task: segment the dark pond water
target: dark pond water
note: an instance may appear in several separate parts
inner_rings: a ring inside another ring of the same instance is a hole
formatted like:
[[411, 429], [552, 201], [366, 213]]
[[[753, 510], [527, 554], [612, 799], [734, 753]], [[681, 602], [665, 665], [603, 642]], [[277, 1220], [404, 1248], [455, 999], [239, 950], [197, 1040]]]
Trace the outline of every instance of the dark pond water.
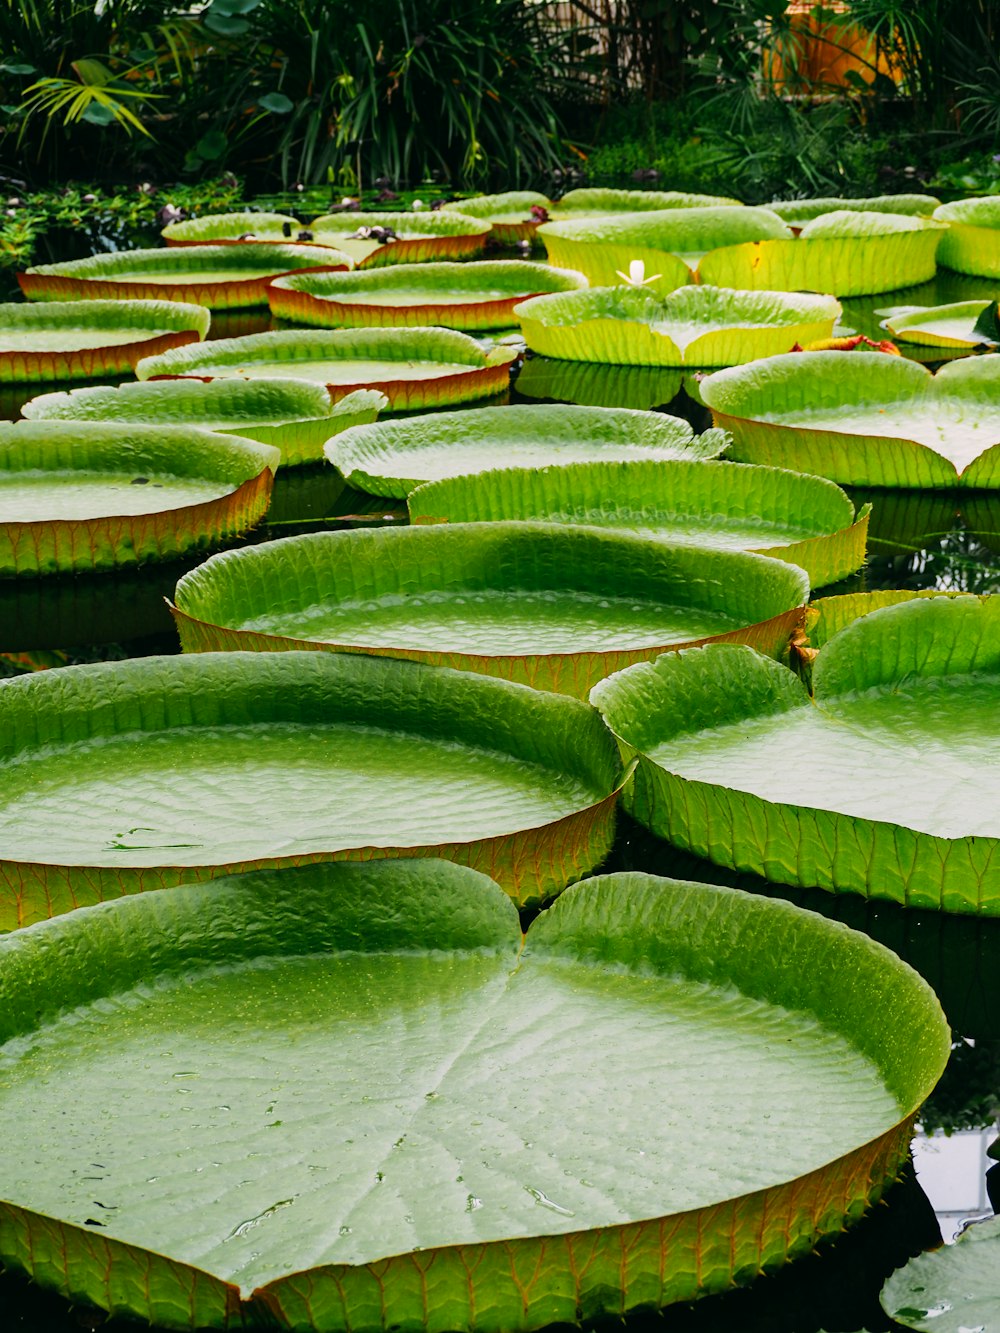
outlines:
[[[623, 816], [607, 869], [639, 869], [675, 877], [734, 883], [769, 896], [781, 896], [867, 932], [899, 953], [935, 986], [955, 1033], [976, 1043], [959, 1045], [927, 1116], [936, 1125], [968, 1127], [989, 1123], [1000, 1090], [1000, 921], [969, 920], [780, 886], [732, 874], [673, 849]], [[878, 1333], [897, 1327], [881, 1312], [877, 1293], [891, 1269], [941, 1239], [934, 1207], [911, 1169], [855, 1227], [751, 1287], [624, 1321], [625, 1329], [672, 1333], [831, 1333], [862, 1330]], [[205, 558], [203, 552], [178, 562], [107, 575], [0, 581], [0, 655], [28, 654], [38, 665], [177, 652], [177, 640], [164, 602], [182, 573]], [[859, 492], [852, 498], [873, 503], [869, 562], [863, 571], [828, 591], [942, 588], [1000, 592], [1000, 494]], [[572, 366], [530, 359], [511, 392], [511, 401], [571, 401], [662, 408], [687, 417], [700, 430], [709, 423], [694, 382], [672, 372]], [[303, 531], [406, 521], [401, 503], [373, 498], [347, 489], [329, 466], [319, 465], [280, 475], [268, 520], [244, 540], [251, 543]], [[8, 1272], [0, 1275], [0, 1333], [76, 1333], [103, 1325], [110, 1333], [140, 1326], [72, 1306]], [[1000, 296], [989, 282], [942, 274], [935, 283], [873, 299], [845, 302], [844, 324], [879, 338], [879, 311], [889, 306]], [[267, 316], [241, 313], [213, 320], [214, 336], [240, 335], [267, 327]], [[30, 390], [0, 396], [0, 416], [14, 417]], [[985, 1168], [981, 1158], [971, 1166], [972, 1194], [987, 1200]]]

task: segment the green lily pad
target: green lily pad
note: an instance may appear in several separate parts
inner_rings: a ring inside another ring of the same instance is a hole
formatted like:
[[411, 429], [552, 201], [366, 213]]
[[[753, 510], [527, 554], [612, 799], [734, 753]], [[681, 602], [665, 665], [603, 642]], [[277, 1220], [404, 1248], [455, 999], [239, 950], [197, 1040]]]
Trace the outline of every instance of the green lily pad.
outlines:
[[749, 366], [719, 371], [701, 382], [701, 392], [717, 424], [732, 433], [731, 458], [820, 474], [843, 484], [916, 488], [1000, 487], [1000, 357], [968, 358], [945, 365], [934, 375], [904, 358], [878, 353], [819, 352], [769, 358]]
[[548, 399], [588, 406], [623, 409], [647, 410], [669, 404], [681, 390], [683, 379], [681, 371], [675, 368], [640, 366], [622, 366], [561, 360], [532, 354], [526, 358], [516, 380], [517, 394], [530, 399]]
[[869, 508], [856, 518], [851, 500], [830, 482], [780, 470], [727, 463], [634, 460], [513, 468], [455, 477], [425, 484], [409, 494], [411, 522], [545, 521], [606, 527], [672, 542], [753, 551], [788, 561], [804, 569], [813, 588], [846, 577], [864, 564]]
[[572, 360], [651, 365], [708, 367], [732, 365], [791, 350], [794, 346], [831, 337], [841, 310], [840, 303], [828, 296], [777, 292], [742, 292], [706, 286], [686, 286], [660, 297], [646, 287], [619, 286], [535, 296], [514, 307], [529, 347], [544, 355]]
[[540, 902], [595, 867], [609, 851], [621, 771], [614, 743], [596, 712], [578, 701], [475, 675], [368, 656], [292, 651], [288, 653], [209, 653], [75, 667], [9, 681], [0, 690], [0, 821], [5, 859], [0, 862], [0, 929], [10, 929], [96, 901], [260, 867], [405, 855], [438, 855], [490, 873], [518, 902]]
[[[618, 273], [629, 272], [632, 262], [644, 263], [647, 286], [664, 294], [695, 280], [705, 254], [717, 247], [792, 235], [782, 221], [764, 208], [713, 206], [666, 209], [646, 212], [551, 221], [540, 226], [536, 234], [544, 242], [550, 263], [583, 272], [593, 286], [612, 286], [621, 280]], [[748, 284], [720, 282], [716, 285], [739, 286]]]
[[83, 259], [32, 267], [17, 276], [24, 295], [31, 301], [113, 299], [169, 299], [222, 309], [267, 304], [267, 285], [278, 275], [309, 269], [349, 269], [353, 261], [345, 254], [332, 248], [248, 244], [235, 247], [209, 246], [131, 250], [96, 254]]
[[964, 595], [950, 590], [930, 589], [918, 590], [881, 589], [872, 591], [824, 597], [812, 600], [809, 611], [817, 613], [808, 630], [808, 642], [811, 649], [818, 650], [843, 629], [860, 618], [882, 607], [895, 605], [918, 598], [952, 597]]
[[267, 212], [237, 211], [223, 214], [210, 214], [169, 224], [162, 229], [161, 235], [168, 246], [244, 243], [248, 242], [290, 244], [312, 243], [306, 237], [309, 231], [308, 225], [291, 215]]
[[472, 338], [460, 332], [436, 328], [388, 330], [282, 331], [211, 342], [190, 356], [169, 354], [145, 358], [135, 368], [139, 380], [165, 377], [226, 378], [305, 378], [325, 385], [336, 402], [359, 387], [377, 390], [386, 396], [391, 410], [409, 410], [488, 397], [508, 390], [510, 365], [517, 355], [515, 349], [499, 346], [487, 353]]
[[256, 523], [266, 511], [280, 455], [278, 449], [246, 439], [199, 429], [44, 421], [0, 425], [0, 576], [102, 568], [166, 558], [237, 535]]
[[551, 524], [498, 522], [316, 533], [267, 543], [212, 558], [178, 581], [175, 614], [184, 651], [317, 649], [381, 655], [447, 665], [585, 698], [592, 684], [610, 673], [668, 650], [706, 641], [752, 642], [777, 657], [804, 620], [809, 580], [799, 567], [748, 553], [678, 546], [617, 533]]
[[994, 196], [958, 200], [941, 206], [933, 213], [936, 219], [948, 225], [948, 230], [942, 240], [938, 256], [939, 263], [946, 268], [973, 275], [991, 277], [1000, 276], [1000, 201]]
[[599, 187], [583, 187], [566, 192], [554, 205], [554, 221], [563, 217], [604, 216], [669, 209], [732, 206], [743, 207], [741, 201], [728, 197], [676, 191], [654, 191]]
[[622, 408], [556, 407], [529, 404], [426, 415], [404, 422], [386, 422], [345, 432], [330, 442], [325, 455], [353, 487], [380, 495], [402, 497], [424, 482], [488, 471], [505, 466], [540, 467], [577, 462], [618, 461], [629, 459], [714, 459], [729, 443], [723, 432], [710, 431], [696, 437], [691, 426], [680, 418]]
[[928, 307], [906, 307], [883, 320], [883, 327], [898, 342], [937, 349], [952, 349], [971, 350], [978, 347], [995, 347], [1000, 340], [1000, 324], [996, 318], [995, 303], [988, 300], [973, 300]]
[[139, 360], [206, 337], [211, 316], [200, 306], [172, 301], [134, 301], [127, 303], [94, 300], [86, 302], [16, 303], [0, 305], [0, 383], [84, 379], [132, 372]]
[[931, 279], [936, 271], [936, 252], [945, 228], [942, 222], [907, 215], [839, 210], [816, 217], [803, 226], [798, 237], [720, 246], [698, 264], [698, 280], [720, 286], [778, 291], [808, 290], [846, 296], [876, 293], [914, 285]]
[[749, 649], [726, 646], [664, 657], [653, 666], [641, 665], [598, 685], [591, 695], [626, 748], [641, 755], [630, 805], [637, 818], [661, 836], [717, 862], [777, 880], [955, 912], [1000, 915], [1000, 818], [997, 814], [1000, 695], [1000, 600], [962, 595], [951, 598], [914, 599], [870, 612], [827, 641], [812, 665], [813, 699], [795, 675]]
[[[555, 206], [547, 196], [534, 191], [513, 191], [459, 200], [443, 205], [440, 211], [460, 213], [464, 216], [490, 222], [490, 240], [502, 244], [511, 244], [518, 241], [532, 239], [538, 224]], [[541, 210], [541, 217], [533, 214], [532, 209]]]
[[353, 426], [374, 422], [388, 399], [375, 390], [356, 390], [334, 403], [326, 386], [304, 380], [263, 378], [252, 380], [158, 380], [126, 383], [117, 387], [97, 386], [39, 396], [22, 406], [22, 416], [32, 420], [77, 420], [148, 424], [197, 425], [215, 431], [235, 434], [280, 448], [282, 466], [322, 460], [324, 444], [330, 437]]
[[[412, 212], [343, 212], [317, 217], [310, 225], [317, 243], [334, 246], [352, 256], [359, 267], [370, 267], [393, 264], [470, 258], [483, 250], [491, 229], [490, 222], [453, 212], [423, 210]], [[389, 230], [393, 235], [387, 239], [379, 239], [379, 235]]]
[[[75, 913], [0, 941], [5, 1078], [0, 1117], [8, 1144], [0, 1174], [4, 1206], [0, 1258], [75, 1299], [171, 1328], [432, 1329], [526, 1330], [652, 1308], [727, 1288], [810, 1248], [876, 1200], [904, 1162], [913, 1115], [947, 1061], [949, 1032], [931, 989], [889, 950], [816, 914], [737, 891], [634, 874], [600, 877], [570, 890], [522, 936], [514, 908], [485, 876], [436, 861], [305, 867], [191, 885]], [[22, 1134], [25, 1123], [49, 1145], [42, 1165]]]
[[470, 263], [430, 262], [340, 274], [303, 274], [275, 280], [267, 290], [273, 315], [299, 323], [323, 327], [406, 326], [438, 325], [463, 329], [497, 329], [516, 325], [515, 306], [527, 297], [550, 292], [572, 292], [586, 285], [586, 279], [580, 274], [529, 261], [511, 260]]
[[836, 211], [858, 211], [926, 217], [933, 216], [941, 201], [935, 197], [925, 194], [912, 193], [858, 198], [825, 197], [776, 201], [766, 205], [792, 227], [798, 227], [822, 215]]
[[883, 1308], [899, 1323], [923, 1333], [998, 1333], [1000, 1324], [1000, 1216], [968, 1226], [953, 1244], [915, 1257], [889, 1277], [880, 1297]]

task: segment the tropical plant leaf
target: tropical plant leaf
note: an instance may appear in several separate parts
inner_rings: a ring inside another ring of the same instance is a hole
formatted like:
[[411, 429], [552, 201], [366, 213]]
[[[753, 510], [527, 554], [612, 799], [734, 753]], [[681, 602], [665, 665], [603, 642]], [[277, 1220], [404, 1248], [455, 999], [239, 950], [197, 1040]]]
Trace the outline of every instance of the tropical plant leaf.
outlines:
[[128, 303], [98, 300], [82, 302], [15, 303], [0, 305], [0, 383], [85, 379], [131, 372], [140, 359], [203, 339], [208, 331], [210, 315], [201, 306], [175, 301], [132, 301]]
[[42, 301], [72, 299], [170, 299], [219, 308], [235, 308], [267, 304], [267, 286], [275, 276], [310, 269], [349, 269], [354, 262], [344, 253], [316, 246], [246, 244], [238, 247], [207, 246], [123, 251], [96, 254], [83, 259], [33, 267], [17, 275], [22, 291], [29, 300]]
[[395, 327], [435, 325], [466, 330], [502, 329], [516, 324], [515, 307], [526, 298], [549, 292], [572, 292], [587, 285], [583, 275], [538, 263], [514, 259], [473, 263], [435, 262], [391, 266], [348, 274], [304, 274], [277, 279], [268, 287], [268, 301], [274, 315], [297, 323], [322, 327]]
[[182, 424], [235, 434], [280, 448], [282, 466], [321, 460], [326, 440], [353, 426], [374, 422], [387, 401], [385, 395], [372, 390], [358, 390], [334, 403], [324, 384], [292, 379], [224, 379], [129, 382], [116, 387], [98, 386], [41, 395], [24, 404], [21, 415], [31, 420], [94, 421], [155, 425]]
[[567, 192], [556, 202], [554, 219], [608, 216], [630, 213], [682, 208], [698, 208], [732, 206], [742, 206], [741, 201], [727, 197], [675, 191], [632, 190], [603, 187], [582, 187]]
[[184, 429], [88, 422], [41, 421], [0, 425], [0, 576], [45, 574], [68, 570], [101, 569], [172, 557], [187, 550], [207, 547], [245, 531], [264, 516], [281, 453], [270, 445], [192, 427]]
[[409, 494], [408, 504], [412, 522], [546, 521], [607, 527], [667, 541], [753, 551], [788, 561], [806, 570], [813, 588], [845, 577], [864, 564], [868, 508], [856, 519], [853, 505], [842, 491], [821, 479], [775, 469], [720, 463], [655, 460], [571, 463], [490, 471], [426, 483]]
[[689, 423], [677, 417], [622, 408], [556, 407], [544, 405], [514, 405], [499, 413], [490, 408], [441, 413], [346, 432], [329, 442], [325, 457], [343, 474], [351, 486], [379, 495], [404, 497], [424, 482], [488, 471], [500, 466], [544, 467], [575, 462], [619, 461], [627, 459], [700, 459], [717, 457], [729, 441], [721, 431], [708, 431], [697, 437]]
[[938, 257], [941, 265], [959, 272], [988, 277], [1000, 277], [1000, 205], [994, 196], [958, 200], [940, 206], [934, 213], [934, 218], [948, 225], [948, 230], [942, 240]]
[[546, 220], [554, 205], [548, 197], [535, 191], [511, 191], [498, 194], [484, 195], [443, 204], [441, 211], [459, 212], [464, 216], [489, 221], [491, 228], [490, 239], [500, 244], [510, 244], [522, 240], [531, 240], [539, 223]]
[[997, 400], [1000, 383], [1000, 360], [991, 357], [969, 358], [950, 363], [932, 376], [926, 369], [901, 357], [865, 352], [819, 352], [773, 357], [748, 366], [719, 371], [701, 381], [701, 393], [717, 424], [733, 434], [730, 456], [738, 460], [782, 466], [822, 475], [844, 484], [907, 488], [996, 487], [1000, 484], [1000, 407]]
[[882, 1290], [881, 1303], [886, 1312], [906, 1327], [929, 1333], [994, 1333], [1000, 1330], [1000, 1284], [997, 1277], [1000, 1254], [1000, 1218], [993, 1218], [967, 1226], [954, 1243], [939, 1250], [918, 1255], [890, 1276]]
[[896, 340], [917, 348], [924, 347], [933, 348], [938, 359], [944, 355], [944, 349], [958, 349], [965, 351], [994, 344], [997, 340], [997, 325], [991, 310], [992, 303], [987, 300], [974, 300], [929, 307], [905, 307], [884, 319], [884, 327]]
[[162, 228], [161, 235], [168, 246], [214, 245], [244, 243], [250, 241], [257, 243], [273, 242], [281, 244], [298, 243], [310, 244], [314, 242], [300, 240], [300, 234], [309, 230], [296, 216], [269, 212], [245, 210], [220, 214], [208, 214], [171, 223]]
[[774, 657], [786, 653], [791, 635], [803, 622], [809, 580], [797, 566], [742, 552], [683, 547], [584, 527], [500, 522], [309, 534], [268, 543], [211, 559], [180, 580], [175, 595], [175, 617], [185, 651], [316, 649], [373, 654], [444, 664], [585, 698], [592, 684], [611, 672], [669, 650], [705, 641], [752, 642]]
[[215, 341], [193, 356], [148, 356], [135, 367], [140, 380], [165, 377], [226, 378], [305, 378], [325, 385], [335, 401], [360, 388], [374, 389], [387, 396], [391, 410], [406, 410], [486, 398], [506, 391], [509, 385], [509, 367], [517, 354], [514, 348], [497, 347], [486, 354], [475, 340], [461, 332], [435, 328], [391, 330], [279, 331]]
[[0, 863], [0, 924], [9, 929], [95, 901], [262, 866], [407, 855], [440, 855], [489, 873], [522, 904], [548, 898], [601, 862], [613, 837], [615, 794], [622, 778], [615, 745], [598, 715], [584, 703], [484, 677], [367, 656], [309, 652], [194, 655], [97, 664], [10, 682], [0, 689], [3, 859]]
[[956, 912], [1000, 915], [1000, 823], [997, 819], [997, 700], [1000, 696], [1000, 602], [963, 595], [909, 600], [856, 619], [823, 646], [812, 665], [813, 701], [793, 674], [747, 649], [726, 646], [673, 655], [599, 683], [591, 697], [623, 742], [626, 754], [642, 754], [629, 804], [637, 818], [662, 836], [715, 861], [777, 880]]
[[939, 221], [907, 215], [841, 210], [824, 214], [804, 224], [798, 238], [721, 246], [705, 256], [698, 265], [698, 280], [720, 286], [763, 290], [832, 292], [841, 297], [881, 292], [915, 285], [935, 277], [937, 249], [945, 228]]
[[[573, 888], [522, 937], [514, 908], [483, 875], [434, 861], [310, 867], [190, 885], [70, 915], [0, 941], [5, 1076], [0, 1121], [12, 1146], [0, 1168], [0, 1255], [48, 1285], [111, 1311], [187, 1329], [273, 1323], [305, 1331], [370, 1327], [524, 1329], [663, 1305], [729, 1287], [808, 1248], [876, 1200], [905, 1159], [913, 1115], [948, 1059], [949, 1031], [929, 986], [884, 947], [815, 914], [727, 889], [632, 874], [602, 877]], [[28, 1122], [53, 1146], [41, 1168], [20, 1131]], [[107, 1121], [113, 1070], [115, 1129]]]
[[912, 193], [856, 198], [826, 197], [822, 198], [782, 200], [770, 203], [768, 207], [792, 227], [799, 227], [815, 218], [834, 211], [859, 211], [929, 217], [933, 216], [941, 201], [933, 196]]
[[514, 307], [530, 349], [548, 356], [572, 360], [630, 364], [709, 367], [739, 364], [831, 336], [842, 307], [833, 297], [774, 292], [736, 292], [708, 286], [682, 287], [661, 297], [646, 287], [619, 286], [535, 296]]
[[[360, 268], [390, 264], [471, 258], [484, 249], [491, 227], [487, 221], [444, 210], [425, 212], [347, 212], [324, 215], [315, 219], [311, 226], [317, 241], [327, 245], [333, 245], [352, 255]], [[381, 240], [379, 232], [392, 234]]]
[[[593, 286], [613, 286], [632, 263], [641, 261], [650, 277], [648, 284], [656, 292], [666, 293], [695, 280], [695, 274], [705, 254], [717, 247], [762, 240], [767, 238], [792, 236], [783, 222], [766, 209], [714, 206], [667, 209], [657, 211], [554, 221], [541, 225], [536, 233], [545, 244], [549, 260], [557, 266], [582, 271]], [[729, 286], [748, 284], [718, 283]]]

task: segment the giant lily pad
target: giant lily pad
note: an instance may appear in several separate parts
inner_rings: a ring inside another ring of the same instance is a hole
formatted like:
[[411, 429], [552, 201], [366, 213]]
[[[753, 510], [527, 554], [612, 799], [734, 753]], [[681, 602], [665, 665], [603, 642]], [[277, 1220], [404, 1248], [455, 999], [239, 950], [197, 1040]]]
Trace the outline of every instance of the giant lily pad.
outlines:
[[69, 302], [37, 304], [15, 303], [0, 305], [0, 383], [83, 379], [131, 372], [140, 359], [205, 338], [211, 317], [202, 307], [185, 303], [162, 301], [136, 301], [126, 304], [115, 301]]
[[540, 901], [586, 873], [603, 859], [612, 840], [615, 791], [622, 777], [613, 741], [596, 712], [580, 702], [475, 675], [374, 657], [308, 652], [300, 653], [199, 654], [76, 667], [7, 682], [0, 690], [0, 819], [5, 860], [0, 861], [0, 928], [9, 929], [95, 901], [256, 867], [404, 855], [439, 855], [491, 873], [517, 901]]
[[626, 213], [720, 206], [742, 206], [741, 201], [728, 197], [676, 191], [631, 190], [605, 187], [583, 187], [569, 191], [558, 200], [554, 207], [555, 218], [611, 216]]
[[726, 287], [786, 291], [809, 290], [846, 296], [876, 293], [914, 285], [932, 278], [936, 271], [936, 251], [944, 230], [944, 223], [906, 215], [842, 210], [824, 214], [806, 223], [797, 238], [754, 241], [724, 245], [705, 256], [698, 266], [699, 281]]
[[939, 262], [944, 267], [973, 275], [992, 277], [1000, 276], [1000, 199], [992, 196], [959, 200], [942, 205], [935, 211], [934, 218], [948, 225], [948, 230], [942, 240], [938, 255]]
[[631, 803], [638, 819], [666, 838], [715, 861], [777, 880], [957, 912], [1000, 915], [1000, 728], [1000, 599], [961, 597], [916, 599], [873, 611], [850, 624], [821, 648], [812, 666], [813, 700], [795, 675], [749, 649], [726, 646], [666, 657], [597, 685], [592, 696], [630, 752], [642, 754]]
[[900, 1324], [924, 1333], [999, 1333], [1000, 1319], [1000, 1216], [968, 1226], [953, 1244], [936, 1251], [920, 1254], [890, 1276], [882, 1291], [881, 1302], [887, 1313]]
[[[76, 1299], [175, 1328], [403, 1329], [524, 1330], [655, 1307], [724, 1289], [809, 1248], [876, 1200], [904, 1162], [913, 1116], [948, 1058], [948, 1029], [930, 987], [885, 947], [816, 914], [728, 889], [633, 874], [601, 877], [571, 889], [522, 936], [513, 907], [484, 875], [428, 861], [314, 867], [249, 875], [103, 905], [17, 934], [0, 943], [4, 1076], [0, 1119], [9, 1147], [0, 1170], [4, 1206], [0, 1257]], [[48, 1144], [43, 1165], [23, 1134]]]
[[280, 540], [213, 557], [180, 580], [175, 595], [177, 625], [184, 650], [317, 648], [439, 663], [584, 697], [598, 679], [633, 662], [648, 660], [664, 651], [711, 640], [753, 643], [777, 657], [803, 621], [809, 580], [797, 566], [746, 553], [679, 546], [622, 534], [553, 524], [503, 522], [316, 533]]
[[412, 522], [530, 520], [609, 527], [671, 542], [753, 551], [786, 560], [805, 569], [814, 588], [847, 576], [864, 564], [869, 507], [857, 519], [850, 499], [831, 482], [781, 470], [726, 463], [633, 460], [617, 462], [591, 462], [541, 468], [516, 468], [455, 477], [419, 486], [408, 498]]
[[392, 410], [414, 409], [487, 397], [506, 391], [509, 383], [509, 365], [516, 357], [516, 350], [499, 346], [487, 354], [469, 335], [439, 328], [391, 330], [281, 331], [213, 342], [189, 356], [169, 354], [144, 358], [135, 369], [140, 380], [163, 377], [228, 378], [302, 377], [325, 384], [335, 402], [358, 388], [376, 389], [386, 395]]
[[334, 246], [353, 256], [359, 268], [392, 264], [469, 258], [483, 250], [491, 228], [488, 221], [453, 212], [423, 210], [418, 212], [346, 212], [320, 216], [311, 225], [317, 243]]
[[571, 292], [587, 285], [583, 275], [528, 261], [511, 260], [470, 263], [432, 263], [394, 266], [350, 274], [303, 274], [278, 279], [268, 287], [268, 299], [274, 315], [300, 323], [324, 327], [440, 325], [459, 329], [496, 329], [517, 324], [513, 308], [527, 297], [550, 292]]
[[842, 307], [834, 298], [821, 295], [723, 290], [711, 286], [681, 287], [663, 297], [644, 287], [622, 286], [535, 296], [514, 307], [529, 347], [544, 355], [572, 360], [628, 364], [707, 367], [733, 365], [790, 349], [796, 345], [831, 337]]
[[523, 240], [531, 240], [540, 221], [544, 221], [554, 206], [548, 197], [534, 191], [513, 191], [464, 199], [443, 205], [441, 211], [458, 213], [490, 223], [490, 240], [502, 244], [509, 244]]
[[984, 357], [952, 362], [932, 376], [925, 368], [899, 357], [863, 352], [816, 352], [766, 359], [749, 366], [719, 371], [702, 381], [701, 392], [717, 423], [733, 434], [732, 458], [816, 473], [845, 484], [900, 487], [1000, 487], [1000, 358]]
[[353, 487], [379, 495], [403, 497], [423, 482], [486, 471], [505, 466], [539, 467], [576, 462], [634, 459], [695, 459], [716, 457], [728, 444], [728, 437], [716, 430], [696, 437], [688, 422], [662, 414], [619, 408], [562, 407], [519, 405], [426, 415], [406, 422], [384, 423], [348, 431], [329, 442], [326, 455]]
[[280, 454], [276, 448], [249, 440], [199, 429], [46, 421], [17, 424], [0, 423], [0, 575], [50, 573], [62, 570], [99, 569], [165, 558], [230, 537], [251, 527], [266, 511]]
[[326, 386], [305, 380], [263, 379], [249, 380], [160, 380], [127, 383], [117, 387], [99, 386], [42, 395], [26, 403], [21, 411], [27, 419], [76, 420], [172, 425], [196, 425], [278, 446], [284, 466], [321, 460], [325, 441], [346, 428], [373, 422], [388, 400], [375, 390], [357, 390], [334, 403]]
[[77, 299], [169, 299], [222, 309], [267, 304], [267, 284], [278, 275], [312, 268], [343, 270], [351, 267], [353, 261], [345, 254], [331, 248], [290, 246], [261, 246], [247, 245], [236, 247], [203, 246], [174, 249], [164, 248], [101, 253], [82, 259], [32, 267], [17, 276], [22, 290], [30, 301]]
[[825, 197], [776, 201], [766, 205], [792, 227], [798, 227], [822, 215], [836, 211], [858, 211], [926, 217], [932, 216], [940, 205], [940, 200], [930, 195], [913, 193], [859, 198]]
[[294, 216], [268, 212], [239, 211], [220, 214], [210, 214], [169, 224], [160, 233], [168, 246], [248, 243], [313, 244], [313, 235], [308, 226]]
[[995, 303], [983, 298], [928, 307], [908, 306], [894, 311], [883, 320], [883, 327], [896, 341], [920, 348], [932, 348], [936, 360], [955, 350], [965, 352], [976, 348], [995, 347], [1000, 341], [1000, 325], [996, 324]]
[[[543, 240], [551, 263], [583, 272], [593, 286], [613, 286], [635, 261], [643, 261], [649, 284], [654, 290], [666, 293], [695, 280], [706, 253], [717, 247], [781, 237], [791, 238], [791, 232], [775, 214], [760, 208], [714, 206], [684, 208], [547, 222], [538, 228], [538, 236]], [[719, 281], [717, 285], [740, 286], [750, 285]], [[759, 287], [780, 285], [757, 283]]]

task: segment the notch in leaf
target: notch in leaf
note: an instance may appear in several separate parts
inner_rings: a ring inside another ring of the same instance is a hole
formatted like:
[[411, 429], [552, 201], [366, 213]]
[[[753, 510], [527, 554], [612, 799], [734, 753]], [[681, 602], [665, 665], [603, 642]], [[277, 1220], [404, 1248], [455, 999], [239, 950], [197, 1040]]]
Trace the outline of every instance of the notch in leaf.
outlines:
[[982, 336], [983, 341], [993, 344], [1000, 344], [1000, 301], [991, 301], [986, 305], [973, 326], [973, 332]]

